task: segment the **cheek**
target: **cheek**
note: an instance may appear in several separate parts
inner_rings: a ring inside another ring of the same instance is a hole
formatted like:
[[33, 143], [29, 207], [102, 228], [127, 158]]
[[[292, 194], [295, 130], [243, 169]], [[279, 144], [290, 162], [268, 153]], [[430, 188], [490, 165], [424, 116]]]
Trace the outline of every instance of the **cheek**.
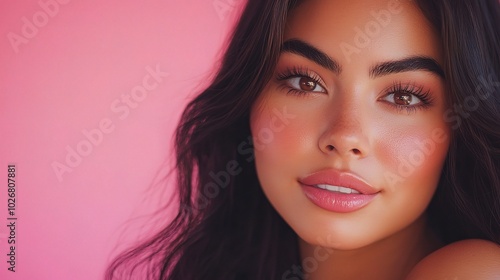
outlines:
[[[304, 164], [304, 160], [311, 160], [312, 151], [317, 144], [314, 140], [316, 132], [310, 115], [304, 114], [305, 110], [294, 105], [274, 99], [267, 102], [261, 102], [259, 106], [253, 109], [250, 120], [250, 124], [254, 148], [256, 170], [259, 181], [264, 192], [277, 211], [286, 216], [289, 212], [283, 213], [279, 210], [291, 209], [289, 203], [304, 200], [301, 191], [293, 191], [298, 185], [297, 181], [299, 174], [305, 174], [308, 165]], [[282, 193], [288, 193], [287, 199], [283, 199]]]
[[255, 153], [257, 168], [265, 171], [274, 169], [287, 170], [292, 170], [301, 174], [302, 162], [306, 159], [310, 159], [313, 154], [311, 153], [317, 146], [317, 135], [319, 130], [317, 126], [321, 123], [314, 115], [310, 114], [310, 110], [298, 107], [293, 104], [282, 105], [285, 104], [279, 100], [274, 102], [266, 102], [252, 111], [250, 123]]
[[291, 112], [287, 106], [279, 103], [268, 97], [270, 94], [263, 92], [252, 108], [250, 118], [250, 125], [255, 152], [257, 154], [276, 152], [276, 148], [278, 148], [284, 144], [287, 144], [291, 141], [286, 141], [283, 144], [283, 140], [291, 139], [291, 137], [283, 137], [283, 134], [289, 134], [289, 126], [295, 121], [297, 117], [295, 113]]
[[401, 188], [416, 188], [423, 192], [433, 192], [438, 182], [443, 164], [448, 150], [449, 142], [449, 129], [444, 125], [439, 124], [437, 125], [428, 125], [414, 126], [403, 129], [396, 129], [384, 131], [376, 142], [374, 149], [375, 156], [384, 168], [383, 174], [384, 174], [383, 183], [387, 188], [388, 191], [397, 191]]
[[[296, 115], [288, 111], [286, 107], [281, 108], [277, 106], [267, 105], [260, 110], [256, 110], [252, 115], [250, 119], [253, 144], [255, 153], [257, 167], [262, 167], [258, 169], [267, 170], [278, 167], [275, 165], [280, 164], [283, 168], [283, 164], [287, 162], [292, 162], [294, 157], [297, 156], [297, 147], [296, 143], [300, 136], [303, 132], [299, 129], [293, 129], [296, 125], [297, 120]], [[283, 115], [289, 115], [285, 119]]]

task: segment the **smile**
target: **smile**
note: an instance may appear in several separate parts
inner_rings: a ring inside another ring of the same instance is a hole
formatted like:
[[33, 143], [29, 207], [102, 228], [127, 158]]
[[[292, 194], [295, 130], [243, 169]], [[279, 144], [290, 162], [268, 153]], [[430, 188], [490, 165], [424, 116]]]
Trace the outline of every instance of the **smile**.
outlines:
[[361, 178], [354, 174], [349, 172], [343, 172], [333, 169], [318, 171], [298, 180], [299, 183], [306, 197], [314, 204], [319, 207], [332, 212], [343, 213], [353, 212], [362, 208], [369, 204], [381, 191], [375, 188]]
[[314, 186], [317, 187], [321, 189], [325, 189], [329, 191], [347, 194], [351, 194], [351, 193], [355, 194], [359, 194], [361, 193], [356, 190], [351, 188], [339, 186], [335, 186], [326, 184], [319, 184]]

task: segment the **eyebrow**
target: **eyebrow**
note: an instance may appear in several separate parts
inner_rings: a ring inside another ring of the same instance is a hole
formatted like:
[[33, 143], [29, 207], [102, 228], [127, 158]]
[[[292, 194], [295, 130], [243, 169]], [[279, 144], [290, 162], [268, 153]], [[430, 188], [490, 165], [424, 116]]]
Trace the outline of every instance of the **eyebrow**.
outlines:
[[296, 39], [292, 39], [284, 42], [282, 46], [281, 52], [287, 52], [297, 54], [302, 56], [308, 59], [313, 61], [323, 67], [332, 71], [338, 75], [341, 71], [340, 64], [331, 58], [326, 54], [313, 46], [303, 41]]
[[428, 71], [437, 75], [442, 78], [446, 78], [443, 70], [437, 62], [433, 59], [429, 57], [419, 56], [415, 56], [413, 57], [409, 57], [401, 60], [384, 62], [376, 65], [370, 69], [370, 76], [374, 78], [377, 77], [394, 73], [398, 73], [402, 72], [418, 70]]
[[[424, 56], [413, 56], [398, 60], [383, 62], [371, 67], [369, 71], [370, 77], [374, 78], [391, 74], [418, 70], [431, 72], [442, 78], [446, 78], [444, 72], [441, 66], [432, 58]], [[322, 51], [311, 45], [299, 39], [291, 39], [284, 42], [281, 49], [281, 52], [287, 52], [300, 55], [337, 74], [341, 73], [342, 69], [339, 63]]]

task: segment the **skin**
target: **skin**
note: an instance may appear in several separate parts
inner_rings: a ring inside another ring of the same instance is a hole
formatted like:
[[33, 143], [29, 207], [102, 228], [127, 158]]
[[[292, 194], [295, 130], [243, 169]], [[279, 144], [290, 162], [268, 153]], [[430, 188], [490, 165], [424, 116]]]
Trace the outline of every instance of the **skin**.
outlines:
[[434, 252], [425, 258], [416, 265], [406, 279], [407, 280], [442, 279], [456, 280], [465, 279], [470, 279], [493, 280], [499, 279], [500, 271], [500, 249], [498, 245], [492, 242], [478, 239], [469, 239], [456, 242], [446, 246]]
[[[413, 2], [400, 1], [388, 24], [372, 34], [368, 45], [358, 48], [359, 52], [348, 55], [341, 47], [343, 42], [355, 47], [356, 27], [362, 30], [374, 18], [371, 12], [387, 9], [389, 1], [326, 1], [312, 0], [306, 1], [295, 8], [289, 18], [284, 40], [299, 39], [322, 51], [338, 63], [342, 71], [332, 71], [301, 55], [287, 52], [281, 54], [273, 76], [251, 109], [251, 130], [256, 144], [255, 155], [258, 178], [267, 197], [276, 210], [298, 235], [301, 257], [310, 261], [303, 266], [309, 279], [404, 279], [422, 259], [442, 246], [427, 224], [425, 210], [434, 194], [448, 149], [451, 132], [443, 118], [447, 105], [443, 78], [427, 70], [413, 70], [373, 77], [369, 71], [374, 65], [418, 55], [431, 58], [442, 65], [442, 53], [438, 38], [431, 25]], [[330, 212], [315, 205], [304, 194], [297, 180], [323, 169], [335, 169], [356, 174], [380, 192], [369, 204], [359, 210], [348, 213]], [[397, 100], [390, 93], [395, 84], [408, 85], [428, 93], [432, 102], [423, 108], [417, 96], [411, 96], [414, 105], [407, 107], [396, 107]], [[303, 69], [320, 80], [317, 84], [308, 77], [294, 77], [283, 80], [278, 79], [286, 69], [296, 67]], [[276, 111], [284, 111], [294, 117], [284, 123], [276, 125]], [[416, 151], [424, 154], [423, 160], [404, 167], [411, 160], [408, 156]], [[287, 94], [290, 88], [310, 89], [302, 95]], [[426, 153], [419, 144], [424, 142], [435, 147]], [[263, 137], [263, 131], [272, 131], [271, 136]], [[435, 137], [437, 131], [441, 137]]]

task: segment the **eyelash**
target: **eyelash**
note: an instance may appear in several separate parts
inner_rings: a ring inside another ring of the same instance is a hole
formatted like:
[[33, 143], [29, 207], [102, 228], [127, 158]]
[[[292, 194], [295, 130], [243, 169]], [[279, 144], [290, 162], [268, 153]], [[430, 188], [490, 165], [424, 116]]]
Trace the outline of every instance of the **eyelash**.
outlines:
[[[433, 103], [430, 91], [425, 91], [422, 87], [412, 84], [403, 84], [400, 82], [395, 82], [393, 85], [386, 89], [383, 97], [400, 92], [406, 93], [417, 97], [421, 102], [416, 105], [403, 105], [387, 102], [391, 106], [395, 107], [399, 111], [405, 110], [409, 113], [416, 112], [417, 109], [425, 109], [430, 107]], [[277, 74], [277, 81], [285, 81], [292, 78], [309, 78], [319, 86], [326, 89], [322, 82], [322, 79], [315, 73], [306, 68], [296, 67], [288, 68], [281, 73]], [[287, 83], [282, 83], [281, 88], [286, 89], [288, 94], [299, 96], [304, 96], [311, 93], [311, 92], [290, 87]]]
[[405, 110], [409, 113], [417, 112], [417, 109], [427, 109], [433, 104], [433, 100], [430, 91], [424, 91], [423, 87], [418, 86], [413, 84], [403, 84], [400, 82], [395, 82], [392, 86], [386, 89], [383, 97], [400, 92], [412, 95], [418, 98], [421, 102], [416, 105], [402, 105], [389, 102], [388, 101], [389, 105], [394, 107], [400, 111]]
[[[317, 74], [313, 72], [308, 69], [299, 67], [295, 67], [291, 68], [287, 68], [284, 72], [277, 74], [277, 81], [285, 81], [292, 78], [309, 78], [319, 86], [325, 89], [327, 88], [322, 84], [322, 79]], [[300, 90], [291, 87], [284, 82], [281, 87], [288, 89], [287, 94], [298, 95], [296, 96], [301, 96], [311, 93], [308, 91]]]

